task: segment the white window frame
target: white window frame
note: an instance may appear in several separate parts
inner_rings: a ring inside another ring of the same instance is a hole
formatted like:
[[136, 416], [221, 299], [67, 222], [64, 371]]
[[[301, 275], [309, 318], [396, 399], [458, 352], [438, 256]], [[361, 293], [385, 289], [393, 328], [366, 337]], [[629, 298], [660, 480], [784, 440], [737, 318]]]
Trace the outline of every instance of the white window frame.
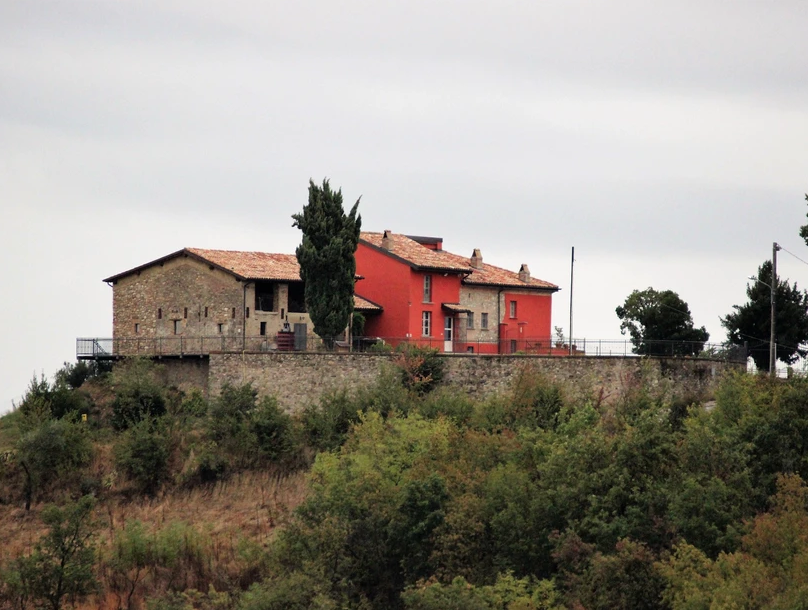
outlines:
[[432, 303], [432, 275], [424, 275], [423, 280], [423, 303]]
[[509, 305], [509, 316], [512, 320], [513, 319], [517, 317], [517, 304], [516, 300], [510, 300]]
[[480, 329], [483, 330], [487, 330], [488, 328], [488, 312], [482, 312], [481, 314], [480, 325]]
[[431, 311], [422, 311], [422, 336], [427, 337], [431, 336]]

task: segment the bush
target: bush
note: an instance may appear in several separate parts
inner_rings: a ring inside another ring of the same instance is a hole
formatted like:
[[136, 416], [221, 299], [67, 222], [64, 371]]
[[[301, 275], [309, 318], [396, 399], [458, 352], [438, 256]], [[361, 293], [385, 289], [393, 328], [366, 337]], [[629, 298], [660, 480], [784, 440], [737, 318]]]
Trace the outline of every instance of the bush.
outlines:
[[171, 442], [160, 421], [144, 419], [131, 427], [120, 439], [114, 449], [116, 467], [126, 473], [128, 477], [134, 481], [140, 492], [153, 495], [169, 476], [168, 462], [171, 451]]
[[256, 390], [249, 383], [239, 387], [224, 385], [220, 394], [211, 406], [206, 424], [206, 437], [215, 444], [217, 450], [230, 457], [238, 467], [246, 467], [263, 462], [291, 464], [295, 462], [299, 454], [299, 446], [291, 417], [282, 411], [274, 398], [265, 397], [258, 403]]
[[424, 395], [431, 391], [442, 382], [445, 372], [445, 363], [437, 349], [401, 344], [393, 357], [393, 364], [399, 369], [400, 379], [403, 386], [419, 395]]
[[27, 433], [17, 443], [17, 459], [26, 474], [25, 491], [27, 510], [30, 506], [35, 491], [68, 475], [75, 474], [78, 469], [89, 463], [92, 456], [92, 445], [88, 437], [85, 426], [72, 420], [65, 419], [47, 421], [38, 428]]
[[30, 556], [16, 558], [11, 564], [11, 569], [3, 574], [4, 597], [18, 608], [28, 608], [31, 601], [38, 608], [61, 609], [64, 598], [76, 599], [93, 591], [96, 586], [94, 574], [95, 550], [92, 540], [94, 533], [91, 517], [95, 499], [85, 495], [78, 502], [61, 507], [51, 505], [42, 510], [42, 520], [49, 528], [49, 532], [38, 541]]
[[323, 396], [318, 404], [308, 406], [303, 412], [301, 417], [304, 435], [309, 446], [320, 451], [329, 451], [339, 448], [345, 441], [351, 427], [359, 421], [359, 414], [361, 410], [354, 399], [347, 390], [343, 389]]
[[112, 405], [112, 425], [117, 430], [124, 430], [146, 418], [154, 418], [163, 415], [166, 411], [166, 400], [163, 388], [158, 379], [158, 366], [146, 359], [134, 358], [121, 363], [112, 373], [112, 383], [115, 394], [115, 399]]

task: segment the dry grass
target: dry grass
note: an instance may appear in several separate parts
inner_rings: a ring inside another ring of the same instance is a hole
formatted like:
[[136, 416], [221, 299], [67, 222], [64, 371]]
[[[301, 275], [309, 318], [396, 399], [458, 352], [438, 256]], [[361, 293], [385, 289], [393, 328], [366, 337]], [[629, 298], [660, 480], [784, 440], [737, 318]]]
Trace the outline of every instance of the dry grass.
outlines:
[[[102, 494], [95, 511], [95, 518], [99, 524], [98, 539], [101, 557], [98, 567], [102, 589], [99, 597], [90, 599], [79, 608], [119, 608], [122, 598], [108, 588], [104, 557], [112, 539], [132, 520], [139, 520], [152, 532], [163, 528], [174, 522], [184, 522], [204, 534], [208, 543], [209, 563], [204, 577], [191, 575], [182, 577], [192, 586], [206, 591], [208, 584], [214, 584], [219, 591], [228, 584], [246, 585], [245, 578], [255, 578], [242, 573], [246, 567], [239, 555], [239, 547], [244, 539], [266, 548], [277, 528], [306, 497], [305, 471], [289, 474], [271, 469], [240, 473], [218, 483], [189, 489], [175, 488], [154, 498], [137, 497], [129, 500], [126, 487], [116, 485]], [[28, 514], [22, 507], [0, 506], [0, 546], [4, 558], [30, 552], [34, 544], [46, 531], [38, 515], [45, 504], [36, 504]], [[133, 608], [141, 608], [143, 597], [162, 592], [166, 584], [155, 577], [143, 584], [134, 600]], [[109, 448], [101, 448], [91, 469], [100, 477], [108, 473], [103, 463], [109, 459]]]

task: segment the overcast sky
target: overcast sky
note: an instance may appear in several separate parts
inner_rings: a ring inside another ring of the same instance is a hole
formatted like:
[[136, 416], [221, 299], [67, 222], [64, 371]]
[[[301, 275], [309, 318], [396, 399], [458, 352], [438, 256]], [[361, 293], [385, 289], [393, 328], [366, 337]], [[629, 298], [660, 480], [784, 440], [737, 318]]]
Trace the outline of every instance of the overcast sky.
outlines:
[[[805, 220], [808, 177], [808, 4], [803, 0], [549, 1], [343, 0], [221, 2], [212, 0], [0, 0], [0, 260], [2, 264], [0, 411], [21, 396], [35, 371], [51, 376], [64, 361], [74, 360], [76, 336], [111, 336], [111, 290], [100, 279], [187, 246], [292, 253], [301, 237], [289, 218], [305, 204], [308, 180], [329, 177], [351, 203], [360, 195], [364, 229], [443, 236], [446, 249], [465, 255], [479, 246], [486, 261], [513, 269], [526, 262], [534, 275], [562, 286], [554, 301], [553, 324], [569, 328], [570, 246], [576, 246], [574, 335], [592, 340], [621, 338], [614, 309], [635, 288], [673, 289], [689, 304], [697, 326], [705, 325], [716, 342], [726, 337], [718, 319], [744, 300], [745, 280], [770, 255], [773, 240], [808, 261], [808, 249], [797, 234]], [[778, 264], [781, 274], [808, 286], [808, 266], [784, 252]]]

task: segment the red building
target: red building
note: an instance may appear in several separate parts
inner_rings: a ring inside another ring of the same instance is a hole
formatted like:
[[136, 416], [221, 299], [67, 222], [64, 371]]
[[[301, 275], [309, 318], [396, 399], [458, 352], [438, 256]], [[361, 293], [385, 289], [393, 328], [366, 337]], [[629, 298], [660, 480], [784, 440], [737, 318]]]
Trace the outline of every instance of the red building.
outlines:
[[442, 250], [442, 238], [407, 236], [386, 231], [382, 233], [362, 232], [356, 254], [357, 273], [364, 278], [361, 283], [363, 296], [383, 307], [383, 314], [367, 320], [364, 335], [383, 337], [389, 343], [407, 342], [435, 347], [445, 352], [508, 353], [518, 352], [550, 354], [567, 352], [552, 347], [551, 326], [552, 294], [559, 290], [557, 285], [531, 277], [527, 265], [515, 272], [484, 263], [480, 251], [475, 249], [471, 257], [467, 258]]

